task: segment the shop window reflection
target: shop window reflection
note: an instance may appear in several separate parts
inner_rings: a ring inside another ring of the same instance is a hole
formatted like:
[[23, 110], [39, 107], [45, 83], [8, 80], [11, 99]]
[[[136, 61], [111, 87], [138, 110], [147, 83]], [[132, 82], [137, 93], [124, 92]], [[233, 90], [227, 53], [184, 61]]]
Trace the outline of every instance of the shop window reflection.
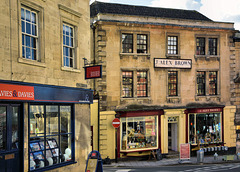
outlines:
[[71, 110], [71, 106], [49, 105], [30, 105], [30, 114], [29, 118], [30, 124], [30, 143], [29, 141], [30, 170], [41, 168], [58, 164], [64, 162], [72, 160], [72, 144], [71, 139], [72, 141], [71, 124], [71, 117], [72, 113]]
[[158, 129], [157, 122], [157, 116], [151, 116], [149, 117], [139, 117], [125, 118], [121, 118], [121, 144], [122, 142], [121, 149], [124, 151], [131, 150], [148, 149], [157, 148], [158, 144], [157, 139], [157, 127]]
[[189, 142], [192, 144], [203, 144], [218, 143], [222, 141], [221, 132], [221, 113], [209, 113], [205, 114], [190, 114], [189, 117]]

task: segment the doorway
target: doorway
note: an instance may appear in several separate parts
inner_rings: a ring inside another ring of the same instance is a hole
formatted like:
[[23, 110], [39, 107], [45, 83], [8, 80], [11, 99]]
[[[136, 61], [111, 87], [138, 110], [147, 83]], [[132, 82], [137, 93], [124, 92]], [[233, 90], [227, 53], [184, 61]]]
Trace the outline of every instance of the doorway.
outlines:
[[5, 104], [7, 105], [0, 104], [0, 168], [0, 172], [15, 172], [22, 171], [23, 169], [23, 144], [22, 140], [23, 132], [21, 132], [22, 125], [19, 120], [22, 116], [21, 109], [21, 105], [17, 104], [15, 105], [11, 104]]
[[176, 151], [177, 153], [178, 149], [178, 123], [168, 123], [168, 149], [174, 151]]

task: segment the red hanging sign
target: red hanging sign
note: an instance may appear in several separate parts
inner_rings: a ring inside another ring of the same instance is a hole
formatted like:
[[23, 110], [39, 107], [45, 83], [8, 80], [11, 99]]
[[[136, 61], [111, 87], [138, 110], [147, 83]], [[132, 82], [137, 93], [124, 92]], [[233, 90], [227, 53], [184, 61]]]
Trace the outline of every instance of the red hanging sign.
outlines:
[[89, 79], [100, 78], [102, 77], [102, 66], [100, 65], [95, 65], [97, 66], [92, 66], [84, 67], [85, 69], [85, 79]]
[[11, 84], [0, 84], [0, 99], [9, 100], [34, 100], [34, 87], [32, 86], [13, 85]]

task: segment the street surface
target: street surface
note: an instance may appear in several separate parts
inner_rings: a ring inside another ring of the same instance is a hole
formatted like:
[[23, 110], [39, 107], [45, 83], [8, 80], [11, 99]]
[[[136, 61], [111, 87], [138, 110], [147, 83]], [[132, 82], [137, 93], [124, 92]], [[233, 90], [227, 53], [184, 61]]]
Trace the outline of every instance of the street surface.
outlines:
[[119, 168], [105, 167], [103, 168], [103, 172], [240, 172], [240, 163], [227, 163], [223, 164], [218, 164], [200, 165], [182, 165], [170, 166], [152, 167], [131, 168], [123, 167], [125, 168], [117, 167]]

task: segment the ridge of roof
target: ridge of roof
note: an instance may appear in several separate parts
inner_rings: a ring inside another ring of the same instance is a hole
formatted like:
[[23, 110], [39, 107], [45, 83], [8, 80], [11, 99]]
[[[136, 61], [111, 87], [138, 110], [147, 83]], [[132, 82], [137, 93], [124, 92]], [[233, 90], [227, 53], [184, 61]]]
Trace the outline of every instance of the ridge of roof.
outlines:
[[150, 7], [146, 6], [130, 5], [114, 3], [108, 3], [96, 1], [90, 5], [90, 9], [91, 17], [93, 17], [100, 13], [105, 14], [109, 14], [130, 15], [137, 16], [154, 17], [158, 17], [176, 19], [199, 20], [197, 21], [212, 21], [212, 20], [195, 10], [191, 10], [177, 9], [170, 8]]

